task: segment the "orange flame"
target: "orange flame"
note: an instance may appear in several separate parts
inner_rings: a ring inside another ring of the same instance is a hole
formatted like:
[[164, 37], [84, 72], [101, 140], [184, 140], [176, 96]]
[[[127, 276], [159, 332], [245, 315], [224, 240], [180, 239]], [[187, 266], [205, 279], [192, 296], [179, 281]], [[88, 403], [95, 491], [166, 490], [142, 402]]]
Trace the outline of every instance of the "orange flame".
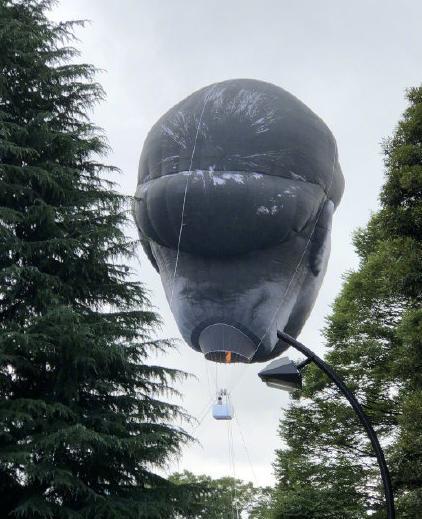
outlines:
[[229, 352], [226, 352], [225, 357], [225, 363], [227, 364], [231, 363], [232, 352], [231, 351], [227, 351]]

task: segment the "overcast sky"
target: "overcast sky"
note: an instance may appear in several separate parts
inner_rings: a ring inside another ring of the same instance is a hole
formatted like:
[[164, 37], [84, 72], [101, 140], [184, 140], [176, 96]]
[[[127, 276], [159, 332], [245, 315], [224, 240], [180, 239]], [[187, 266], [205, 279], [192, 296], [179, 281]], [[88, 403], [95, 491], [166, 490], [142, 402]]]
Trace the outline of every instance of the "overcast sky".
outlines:
[[[378, 205], [378, 195], [383, 179], [383, 165], [380, 142], [391, 134], [405, 106], [404, 89], [420, 84], [422, 56], [422, 3], [418, 1], [362, 0], [351, 2], [336, 0], [255, 0], [62, 0], [51, 15], [56, 19], [90, 19], [91, 23], [78, 32], [83, 60], [105, 70], [99, 77], [108, 99], [95, 111], [94, 121], [105, 129], [112, 149], [109, 161], [123, 170], [119, 182], [123, 192], [133, 194], [135, 190], [138, 160], [146, 133], [159, 116], [192, 92], [210, 83], [232, 78], [253, 78], [271, 82], [288, 90], [304, 102], [328, 124], [337, 139], [340, 159], [346, 181], [345, 195], [334, 217], [331, 258], [325, 280], [313, 312], [299, 338], [319, 353], [325, 352], [320, 330], [342, 283], [342, 274], [357, 266], [357, 260], [351, 245], [351, 234], [356, 227], [364, 225]], [[235, 448], [235, 475], [262, 484], [271, 483], [274, 452], [281, 444], [277, 436], [278, 421], [289, 404], [287, 395], [262, 385], [256, 374], [263, 366], [219, 367], [217, 385], [215, 366], [181, 343], [177, 351], [159, 359], [161, 363], [194, 373], [199, 379], [181, 383], [182, 404], [192, 415], [201, 418], [217, 386], [234, 385], [232, 397], [238, 419], [232, 423]], [[193, 432], [202, 444], [186, 448], [182, 458], [169, 467], [169, 471], [186, 469], [215, 476], [233, 474], [228, 457], [227, 424], [213, 421], [208, 412], [200, 426]], [[139, 277], [151, 291], [151, 298], [164, 320], [163, 336], [180, 337], [163, 292], [159, 277], [140, 251]]]

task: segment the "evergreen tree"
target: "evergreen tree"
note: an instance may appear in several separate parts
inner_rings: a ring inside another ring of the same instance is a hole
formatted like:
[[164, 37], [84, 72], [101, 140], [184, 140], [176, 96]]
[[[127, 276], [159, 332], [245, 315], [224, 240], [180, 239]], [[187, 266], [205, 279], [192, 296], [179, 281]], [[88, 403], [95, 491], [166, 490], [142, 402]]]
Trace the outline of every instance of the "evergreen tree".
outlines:
[[[384, 445], [395, 488], [398, 517], [405, 519], [420, 519], [422, 506], [422, 200], [422, 88], [413, 88], [407, 94], [409, 105], [392, 138], [384, 144], [386, 176], [380, 199], [382, 208], [372, 216], [366, 228], [356, 231], [354, 242], [360, 261], [359, 268], [346, 276], [343, 288], [335, 303], [324, 333], [328, 348], [327, 361], [337, 369], [361, 401]], [[312, 365], [306, 369], [303, 392], [297, 396], [281, 426], [281, 436], [289, 447], [278, 452], [276, 462], [277, 488], [273, 495], [272, 516], [279, 519], [298, 518], [386, 518], [385, 507], [375, 458], [370, 445], [352, 410], [322, 373]]]
[[168, 342], [153, 339], [159, 319], [150, 308], [143, 286], [135, 280], [125, 264], [133, 258], [135, 245], [123, 233], [128, 220], [128, 201], [107, 178], [114, 168], [102, 164], [100, 158], [108, 150], [102, 133], [89, 121], [88, 110], [104, 96], [101, 87], [94, 81], [95, 67], [74, 63], [77, 51], [70, 46], [76, 23], [54, 23], [46, 17], [51, 0], [0, 0], [0, 453], [0, 477], [1, 517], [38, 518], [172, 518], [185, 506], [186, 488], [172, 484], [157, 473], [189, 437], [175, 424], [184, 414], [178, 407], [161, 400], [163, 392], [171, 392], [172, 381], [181, 376], [179, 372], [147, 364], [147, 355], [156, 348], [167, 348]]

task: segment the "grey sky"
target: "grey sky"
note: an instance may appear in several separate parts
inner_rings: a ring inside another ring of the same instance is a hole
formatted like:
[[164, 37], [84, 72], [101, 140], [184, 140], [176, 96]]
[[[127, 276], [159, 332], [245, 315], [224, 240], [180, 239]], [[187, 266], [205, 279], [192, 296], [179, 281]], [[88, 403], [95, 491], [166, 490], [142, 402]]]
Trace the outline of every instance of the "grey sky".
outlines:
[[[416, 0], [390, 1], [288, 0], [213, 0], [63, 0], [51, 15], [56, 19], [91, 19], [91, 24], [79, 32], [82, 59], [106, 70], [99, 78], [107, 93], [107, 100], [95, 111], [95, 122], [105, 129], [113, 150], [109, 161], [122, 169], [121, 190], [132, 195], [136, 184], [137, 164], [143, 141], [149, 128], [162, 113], [193, 91], [215, 81], [240, 77], [254, 78], [272, 82], [290, 91], [324, 119], [337, 138], [340, 160], [346, 180], [345, 196], [334, 218], [331, 258], [327, 274], [313, 313], [300, 338], [320, 353], [324, 351], [320, 331], [335, 295], [339, 292], [342, 274], [358, 264], [351, 245], [352, 230], [366, 223], [371, 212], [377, 208], [383, 170], [380, 142], [391, 134], [405, 106], [403, 95], [406, 87], [418, 85], [421, 79], [422, 47], [421, 31], [422, 4]], [[288, 404], [287, 396], [263, 385], [255, 374], [262, 366], [219, 368], [218, 385], [234, 385], [233, 399], [239, 421], [232, 424], [235, 441], [236, 475], [260, 483], [271, 483], [274, 449], [280, 446], [276, 433], [279, 418]], [[185, 468], [214, 475], [233, 474], [228, 462], [227, 425], [213, 421], [208, 415], [194, 433], [203, 445], [187, 448], [181, 461], [169, 467], [169, 471]], [[208, 363], [182, 343], [177, 351], [161, 358], [159, 362], [193, 372], [199, 379], [185, 382], [179, 387], [184, 396], [182, 404], [195, 416], [199, 416], [215, 390], [215, 365]], [[152, 292], [152, 299], [164, 319], [163, 335], [178, 337], [178, 332], [162, 290], [159, 278], [142, 254], [139, 276]], [[239, 422], [252, 464], [251, 469], [238, 427]]]

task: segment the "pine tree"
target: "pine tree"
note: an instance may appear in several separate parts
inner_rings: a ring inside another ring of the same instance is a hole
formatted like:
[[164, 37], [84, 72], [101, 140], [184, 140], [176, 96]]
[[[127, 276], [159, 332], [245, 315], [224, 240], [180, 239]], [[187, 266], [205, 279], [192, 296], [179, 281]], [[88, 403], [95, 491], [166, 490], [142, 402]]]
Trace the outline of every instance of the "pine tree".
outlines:
[[[358, 230], [353, 238], [360, 261], [359, 269], [346, 275], [343, 288], [335, 303], [324, 332], [328, 348], [327, 361], [335, 367], [358, 396], [384, 444], [394, 483], [399, 519], [417, 519], [421, 517], [422, 501], [422, 200], [422, 88], [413, 88], [407, 94], [409, 105], [393, 136], [384, 145], [386, 176], [380, 199], [382, 207], [371, 218], [366, 228]], [[281, 425], [281, 436], [289, 448], [278, 451], [276, 462], [278, 484], [273, 500], [273, 517], [284, 519], [296, 517], [386, 518], [385, 507], [376, 463], [371, 447], [351, 409], [317, 368], [310, 366], [306, 368], [303, 391], [287, 412], [286, 423]], [[316, 502], [322, 503], [320, 510], [316, 513]], [[327, 491], [333, 499], [326, 499]], [[348, 495], [349, 507], [344, 501]]]
[[185, 505], [186, 490], [167, 481], [157, 473], [189, 438], [176, 423], [184, 414], [177, 406], [162, 401], [163, 392], [172, 392], [172, 382], [183, 374], [147, 363], [147, 356], [153, 349], [166, 349], [170, 343], [154, 339], [160, 318], [151, 310], [143, 287], [125, 265], [133, 259], [135, 244], [124, 235], [130, 214], [127, 198], [119, 194], [109, 175], [115, 169], [100, 162], [108, 148], [103, 135], [89, 119], [89, 109], [103, 98], [103, 91], [95, 81], [95, 67], [76, 63], [77, 51], [70, 46], [76, 23], [54, 23], [47, 18], [51, 0], [0, 0], [0, 461], [1, 517], [38, 518], [171, 518]]

